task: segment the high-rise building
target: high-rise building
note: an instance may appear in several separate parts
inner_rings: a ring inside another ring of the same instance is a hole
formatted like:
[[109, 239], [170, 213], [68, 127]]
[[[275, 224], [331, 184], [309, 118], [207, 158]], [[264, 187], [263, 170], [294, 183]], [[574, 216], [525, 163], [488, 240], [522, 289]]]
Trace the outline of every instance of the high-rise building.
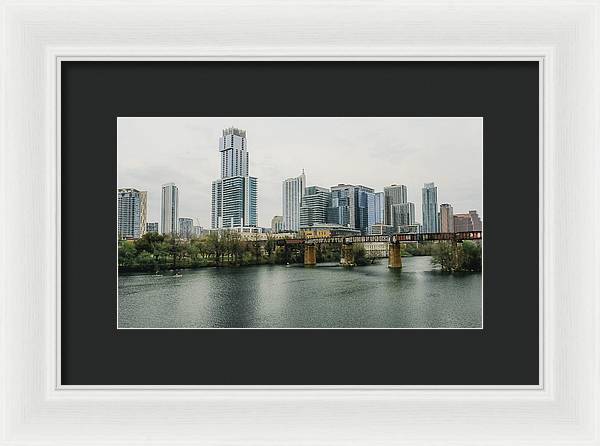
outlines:
[[147, 213], [147, 191], [140, 191], [140, 225], [141, 231], [140, 236], [144, 235], [146, 233]]
[[400, 226], [413, 225], [415, 222], [415, 208], [414, 203], [410, 202], [406, 202], [408, 203], [393, 204], [390, 206], [391, 214], [391, 225], [395, 228]]
[[305, 228], [317, 225], [321, 225], [327, 223], [327, 210], [330, 204], [331, 196], [329, 189], [317, 186], [310, 186], [305, 189], [305, 193], [301, 201], [300, 214], [300, 228]]
[[247, 150], [246, 131], [232, 127], [224, 129], [222, 135], [219, 139], [219, 150], [221, 154], [221, 178], [225, 178], [239, 176], [241, 177], [248, 176], [248, 164], [249, 159]]
[[438, 224], [438, 219], [437, 212], [438, 214], [437, 193], [437, 188], [434, 183], [425, 183], [422, 192], [422, 210], [423, 220], [422, 229], [424, 233], [435, 233], [439, 231]]
[[249, 176], [249, 157], [247, 149], [246, 131], [232, 127], [223, 130], [223, 133], [219, 140], [219, 149], [221, 156], [221, 178], [212, 182], [211, 207], [211, 227], [214, 229], [227, 228], [256, 227], [258, 222], [257, 207], [258, 186], [256, 177]]
[[385, 218], [385, 197], [384, 192], [376, 192], [374, 195], [374, 212], [375, 220], [373, 224], [384, 224]]
[[161, 212], [161, 230], [162, 234], [178, 234], [178, 187], [173, 183], [169, 183], [162, 185]]
[[178, 232], [180, 237], [183, 238], [187, 239], [191, 238], [194, 234], [193, 229], [194, 227], [192, 218], [179, 218], [178, 220], [179, 232]]
[[453, 209], [450, 204], [445, 203], [440, 205], [440, 225], [439, 230], [443, 233], [454, 233], [454, 226]]
[[131, 188], [123, 188], [117, 190], [117, 232], [119, 238], [132, 239], [137, 239], [146, 232], [147, 198], [146, 192]]
[[149, 222], [147, 223], [146, 224], [146, 233], [152, 233], [150, 232], [158, 233], [159, 231], [159, 223], [157, 222]]
[[353, 185], [339, 184], [336, 186], [331, 187], [331, 203], [327, 210], [327, 223], [339, 225], [346, 227], [355, 228], [356, 214], [355, 210], [356, 202], [356, 190]]
[[271, 232], [274, 233], [279, 233], [284, 231], [284, 221], [283, 216], [277, 216], [277, 215], [272, 218], [271, 225]]
[[360, 230], [362, 234], [367, 234], [369, 225], [375, 223], [375, 197], [373, 189], [362, 185], [356, 185], [356, 217], [355, 228]]
[[282, 186], [282, 203], [283, 209], [284, 231], [298, 231], [300, 226], [300, 209], [302, 202], [302, 198], [305, 194], [306, 178], [303, 170], [301, 175], [297, 177], [285, 179]]
[[384, 223], [388, 225], [392, 225], [392, 205], [407, 203], [407, 187], [404, 185], [399, 185], [393, 184], [384, 188]]
[[482, 231], [482, 223], [480, 218], [476, 210], [472, 210], [467, 213], [454, 214], [453, 218], [454, 226], [454, 232]]
[[196, 237], [200, 237], [204, 232], [204, 228], [201, 226], [194, 225], [193, 228], [193, 235]]

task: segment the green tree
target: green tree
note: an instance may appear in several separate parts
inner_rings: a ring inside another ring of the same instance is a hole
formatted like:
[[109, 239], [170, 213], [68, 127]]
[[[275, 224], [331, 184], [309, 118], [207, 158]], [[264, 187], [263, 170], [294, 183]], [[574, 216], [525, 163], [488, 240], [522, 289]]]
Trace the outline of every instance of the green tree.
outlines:
[[446, 272], [450, 272], [454, 270], [456, 266], [455, 259], [455, 251], [452, 245], [452, 243], [443, 241], [436, 244], [433, 249], [432, 256], [433, 254], [432, 263], [437, 264], [441, 266], [442, 271]]
[[366, 265], [370, 263], [368, 257], [367, 259], [366, 251], [363, 245], [361, 244], [354, 244], [352, 248], [353, 255], [354, 259], [354, 263], [358, 266], [362, 266]]

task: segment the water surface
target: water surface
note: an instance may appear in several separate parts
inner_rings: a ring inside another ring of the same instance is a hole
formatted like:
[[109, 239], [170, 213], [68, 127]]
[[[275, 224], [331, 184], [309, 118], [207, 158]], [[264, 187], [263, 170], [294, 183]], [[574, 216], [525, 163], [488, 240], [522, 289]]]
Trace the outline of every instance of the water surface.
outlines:
[[482, 299], [482, 277], [480, 273], [446, 274], [431, 265], [431, 257], [404, 257], [402, 271], [388, 269], [386, 258], [378, 264], [361, 267], [344, 268], [334, 264], [320, 264], [309, 269], [299, 265], [287, 266], [248, 266], [236, 268], [207, 268], [182, 271], [182, 277], [171, 277], [167, 271], [160, 277], [145, 274], [121, 275], [118, 281], [119, 303], [119, 328], [210, 328], [219, 327], [242, 328], [264, 328], [269, 327], [304, 328], [313, 327], [326, 328], [383, 327], [402, 328], [481, 327]]

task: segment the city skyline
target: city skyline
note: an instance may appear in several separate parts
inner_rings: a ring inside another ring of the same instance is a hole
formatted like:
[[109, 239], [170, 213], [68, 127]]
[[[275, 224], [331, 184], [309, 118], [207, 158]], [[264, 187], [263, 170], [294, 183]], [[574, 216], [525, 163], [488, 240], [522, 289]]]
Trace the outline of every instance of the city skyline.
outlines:
[[[251, 171], [261, 184], [258, 202], [258, 227], [270, 227], [272, 217], [282, 214], [282, 183], [286, 178], [297, 177], [305, 169], [307, 186], [331, 187], [343, 183], [368, 186], [378, 192], [393, 184], [407, 185], [408, 202], [413, 202], [416, 209], [421, 209], [421, 190], [426, 182], [434, 182], [438, 190], [438, 204], [451, 203], [455, 211], [461, 213], [476, 209], [483, 219], [482, 198], [482, 118], [229, 118], [118, 118], [118, 188], [130, 187], [148, 191], [148, 222], [160, 220], [160, 185], [173, 181], [179, 188], [179, 216], [193, 218], [195, 223], [210, 228], [211, 216], [211, 184], [219, 170], [219, 139], [224, 129], [233, 125], [248, 132]], [[421, 222], [420, 212], [416, 212], [416, 221]], [[248, 170], [247, 159], [242, 169]]]

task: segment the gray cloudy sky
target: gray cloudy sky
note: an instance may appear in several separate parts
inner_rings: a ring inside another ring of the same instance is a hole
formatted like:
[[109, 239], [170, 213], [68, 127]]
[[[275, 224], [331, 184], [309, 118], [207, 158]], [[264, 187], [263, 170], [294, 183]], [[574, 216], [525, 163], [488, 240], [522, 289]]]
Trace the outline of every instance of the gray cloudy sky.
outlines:
[[159, 221], [161, 184], [174, 181], [179, 189], [179, 217], [193, 217], [195, 224], [210, 227], [211, 182], [220, 176], [218, 140], [223, 128], [233, 126], [247, 130], [250, 175], [258, 177], [258, 213], [260, 226], [270, 227], [271, 218], [282, 213], [281, 182], [286, 178], [299, 175], [304, 167], [308, 185], [330, 187], [339, 183], [361, 184], [379, 191], [389, 184], [405, 184], [408, 189], [408, 200], [415, 203], [417, 221], [421, 223], [421, 189], [424, 182], [434, 182], [438, 188], [438, 203], [451, 203], [456, 213], [477, 209], [482, 217], [482, 118], [118, 118], [118, 188], [131, 187], [148, 191], [148, 221]]

